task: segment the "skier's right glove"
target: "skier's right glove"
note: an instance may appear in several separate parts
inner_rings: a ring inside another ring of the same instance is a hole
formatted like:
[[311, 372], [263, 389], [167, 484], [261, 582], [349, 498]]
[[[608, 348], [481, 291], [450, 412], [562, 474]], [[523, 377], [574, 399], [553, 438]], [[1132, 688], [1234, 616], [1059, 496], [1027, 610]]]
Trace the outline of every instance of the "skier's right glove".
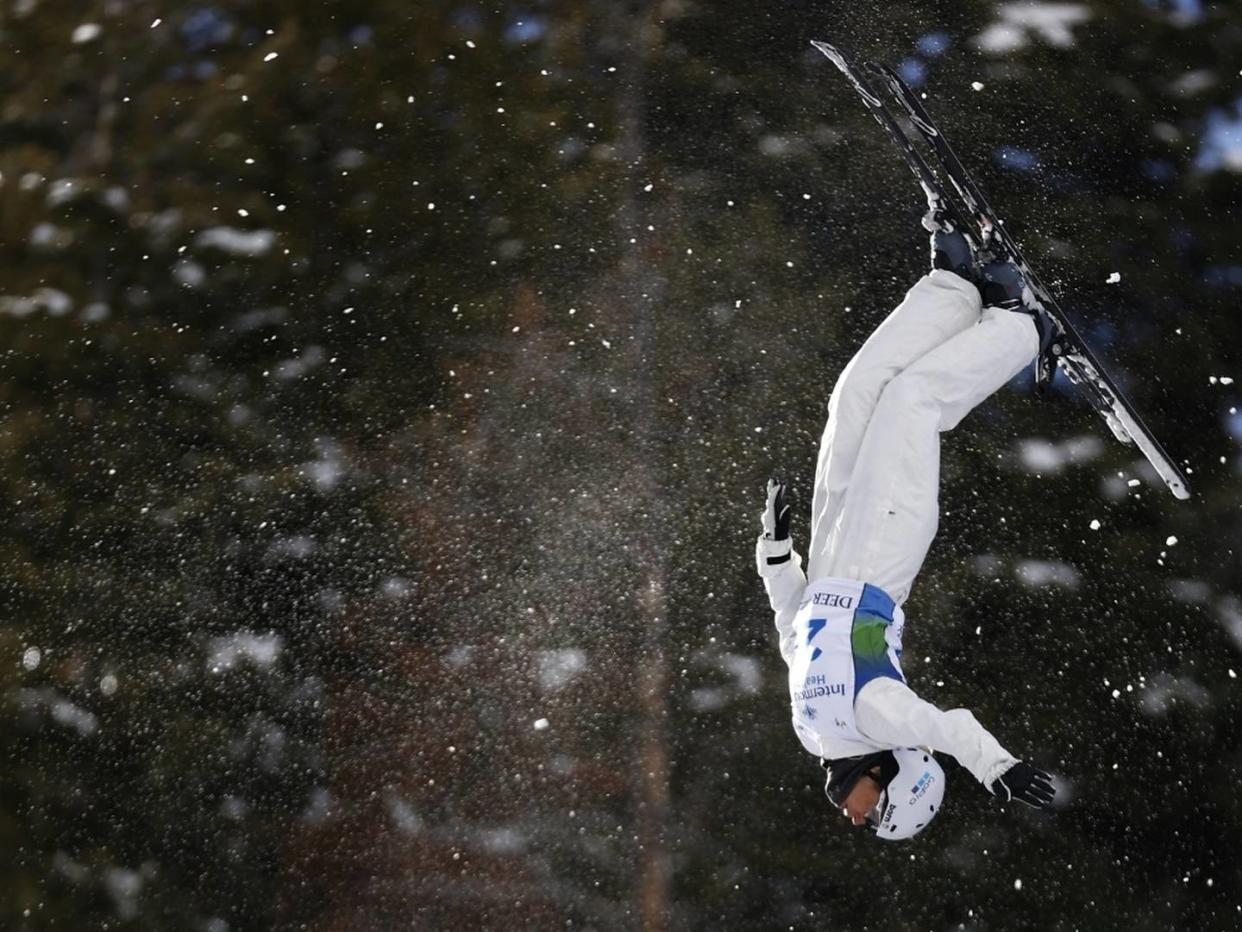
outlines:
[[790, 538], [790, 507], [785, 498], [786, 486], [782, 483], [769, 479], [767, 486], [767, 501], [765, 510], [761, 516], [761, 520], [763, 528], [763, 537], [768, 540], [785, 540]]
[[1056, 794], [1049, 774], [1024, 761], [1020, 761], [1014, 764], [993, 782], [990, 789], [992, 794], [1005, 801], [1016, 800], [1036, 809], [1046, 808], [1051, 802]]

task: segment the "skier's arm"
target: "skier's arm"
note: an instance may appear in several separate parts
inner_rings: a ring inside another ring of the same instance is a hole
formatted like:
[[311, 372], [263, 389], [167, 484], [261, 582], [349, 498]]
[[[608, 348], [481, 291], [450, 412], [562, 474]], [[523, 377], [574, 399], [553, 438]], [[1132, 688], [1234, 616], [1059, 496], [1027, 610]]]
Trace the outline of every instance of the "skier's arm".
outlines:
[[769, 598], [780, 640], [781, 655], [787, 664], [791, 662], [794, 648], [793, 624], [806, 583], [801, 567], [801, 557], [793, 551], [789, 528], [789, 506], [785, 499], [784, 485], [770, 480], [767, 486], [767, 505], [761, 517], [763, 532], [756, 543], [756, 564]]
[[904, 682], [889, 678], [878, 678], [865, 685], [855, 702], [856, 724], [861, 733], [878, 744], [894, 747], [912, 747], [923, 746], [950, 754], [987, 788], [1018, 761], [965, 708], [944, 711], [920, 698]]
[[761, 536], [756, 543], [756, 562], [758, 571], [763, 580], [775, 618], [775, 624], [779, 635], [781, 656], [788, 665], [792, 657], [794, 644], [793, 625], [807, 581], [801, 568], [802, 562], [801, 556], [792, 550], [792, 539], [772, 540]]

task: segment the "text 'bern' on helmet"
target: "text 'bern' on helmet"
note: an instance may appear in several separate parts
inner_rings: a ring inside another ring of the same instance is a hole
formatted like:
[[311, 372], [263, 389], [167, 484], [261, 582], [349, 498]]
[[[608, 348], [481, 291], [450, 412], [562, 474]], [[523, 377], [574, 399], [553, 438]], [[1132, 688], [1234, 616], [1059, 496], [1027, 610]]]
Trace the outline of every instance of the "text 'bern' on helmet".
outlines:
[[945, 792], [945, 773], [929, 750], [917, 748], [899, 748], [891, 751], [900, 767], [883, 793], [875, 811], [874, 825], [877, 836], [887, 840], [902, 840], [910, 838], [922, 831], [940, 810]]

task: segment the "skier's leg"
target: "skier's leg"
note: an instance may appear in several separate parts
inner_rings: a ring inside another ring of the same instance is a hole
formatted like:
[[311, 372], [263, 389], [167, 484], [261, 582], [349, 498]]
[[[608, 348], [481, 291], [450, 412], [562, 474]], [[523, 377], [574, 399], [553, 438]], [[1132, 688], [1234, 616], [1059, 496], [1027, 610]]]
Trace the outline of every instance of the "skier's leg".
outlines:
[[899, 306], [878, 326], [840, 375], [829, 400], [827, 422], [820, 444], [813, 497], [811, 535], [808, 553], [808, 572], [811, 578], [824, 575], [827, 534], [840, 511], [866, 429], [883, 389], [895, 376], [924, 355], [977, 322], [982, 305], [976, 286], [951, 272], [936, 269], [913, 286]]
[[905, 601], [938, 527], [939, 433], [953, 428], [972, 409], [1029, 364], [1040, 346], [1031, 316], [994, 307], [986, 309], [980, 322], [934, 349], [895, 377], [884, 389], [863, 439], [843, 507], [828, 533], [825, 575], [860, 579], [884, 589], [899, 605]]

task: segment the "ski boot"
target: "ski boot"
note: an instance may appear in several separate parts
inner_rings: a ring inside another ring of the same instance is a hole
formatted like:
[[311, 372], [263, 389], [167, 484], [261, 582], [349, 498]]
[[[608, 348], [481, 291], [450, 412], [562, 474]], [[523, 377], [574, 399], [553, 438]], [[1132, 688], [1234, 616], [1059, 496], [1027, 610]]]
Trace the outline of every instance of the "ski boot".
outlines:
[[931, 260], [932, 268], [950, 271], [972, 284], [979, 286], [980, 282], [973, 249], [969, 240], [947, 217], [943, 211], [932, 207], [922, 220], [923, 227], [931, 233]]
[[1065, 352], [1065, 333], [1059, 323], [1043, 306], [1029, 289], [1021, 272], [1011, 260], [992, 260], [983, 265], [980, 271], [980, 290], [984, 307], [994, 306], [1029, 315], [1033, 318], [1039, 339], [1039, 348], [1035, 363], [1035, 386], [1041, 393], [1050, 386], [1056, 370], [1057, 358]]

